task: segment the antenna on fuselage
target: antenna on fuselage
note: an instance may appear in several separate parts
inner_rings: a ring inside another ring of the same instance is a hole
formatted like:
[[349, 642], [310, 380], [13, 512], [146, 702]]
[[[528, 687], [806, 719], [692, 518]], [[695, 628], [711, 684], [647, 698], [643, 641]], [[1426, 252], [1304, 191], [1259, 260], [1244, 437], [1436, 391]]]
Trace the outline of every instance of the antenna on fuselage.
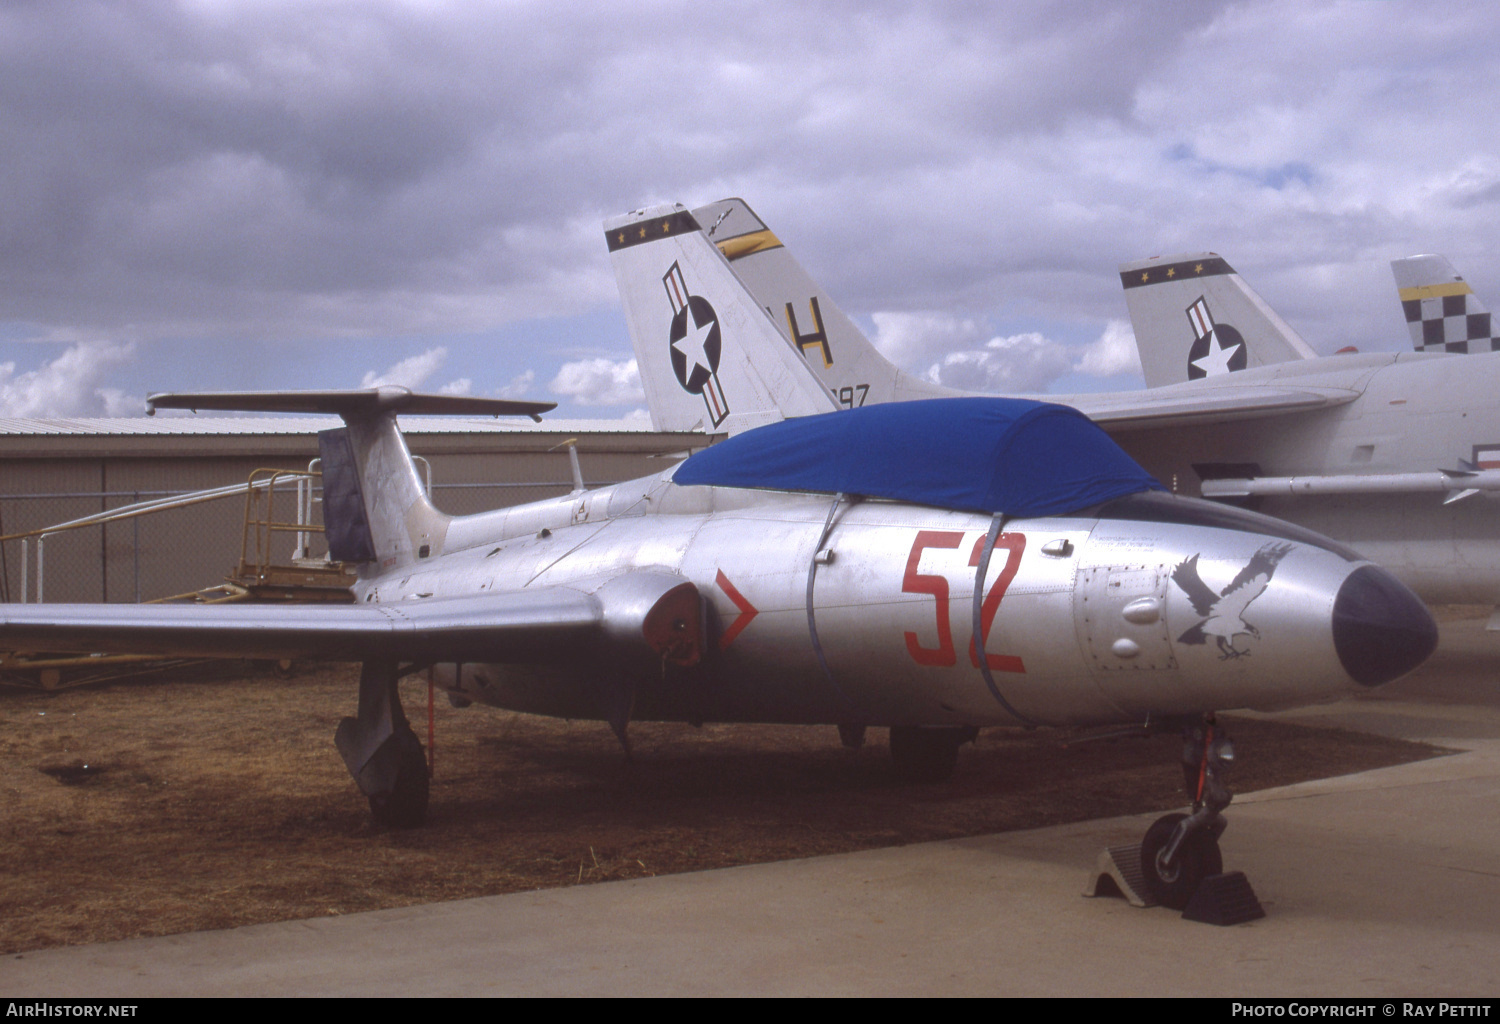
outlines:
[[586, 492], [583, 480], [579, 461], [576, 449], [578, 439], [574, 437], [556, 445], [548, 451], [558, 450], [556, 448], [567, 447], [574, 487], [569, 496], [577, 495]]

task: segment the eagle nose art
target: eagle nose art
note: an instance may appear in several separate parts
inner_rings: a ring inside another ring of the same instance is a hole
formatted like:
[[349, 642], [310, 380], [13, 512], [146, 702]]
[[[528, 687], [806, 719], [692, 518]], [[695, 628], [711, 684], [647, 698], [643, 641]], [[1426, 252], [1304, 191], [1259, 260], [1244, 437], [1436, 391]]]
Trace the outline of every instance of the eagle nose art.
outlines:
[[1374, 687], [1388, 682], [1415, 668], [1435, 650], [1438, 634], [1435, 621], [1416, 595], [1387, 571], [1368, 564], [1352, 572], [1342, 584], [1335, 600], [1332, 616], [1332, 630], [1336, 652], [1346, 672], [1358, 684]]

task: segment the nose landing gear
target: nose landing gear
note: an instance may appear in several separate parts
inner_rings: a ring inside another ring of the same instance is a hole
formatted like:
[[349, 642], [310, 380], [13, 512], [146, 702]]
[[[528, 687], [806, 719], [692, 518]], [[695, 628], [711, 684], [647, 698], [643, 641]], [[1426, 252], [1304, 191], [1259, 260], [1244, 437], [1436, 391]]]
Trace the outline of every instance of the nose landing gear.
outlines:
[[1226, 784], [1227, 771], [1234, 758], [1233, 746], [1211, 713], [1198, 726], [1184, 730], [1183, 768], [1188, 791], [1193, 798], [1192, 814], [1171, 813], [1157, 820], [1148, 830], [1141, 846], [1141, 866], [1147, 887], [1158, 903], [1176, 910], [1185, 909], [1205, 877], [1222, 874], [1222, 858], [1217, 842], [1228, 824], [1221, 814], [1233, 798]]

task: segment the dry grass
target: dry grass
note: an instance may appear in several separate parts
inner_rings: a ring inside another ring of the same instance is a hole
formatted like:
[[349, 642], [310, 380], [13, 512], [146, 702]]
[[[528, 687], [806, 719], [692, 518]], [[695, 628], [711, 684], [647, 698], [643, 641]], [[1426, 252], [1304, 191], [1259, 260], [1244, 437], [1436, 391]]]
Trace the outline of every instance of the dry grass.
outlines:
[[[354, 710], [356, 670], [324, 667], [284, 680], [264, 674], [192, 673], [196, 678], [139, 682], [102, 690], [0, 695], [0, 843], [6, 867], [0, 885], [0, 952], [223, 927], [787, 858], [1024, 828], [1180, 805], [1176, 737], [1066, 745], [1058, 733], [991, 729], [963, 753], [955, 780], [941, 786], [902, 786], [892, 779], [882, 735], [858, 752], [842, 749], [831, 728], [634, 725], [635, 761], [628, 768], [608, 727], [437, 704], [438, 749], [429, 826], [394, 833], [374, 827], [331, 742], [338, 719]], [[1374, 737], [1246, 721], [1233, 725], [1240, 756], [1234, 787], [1241, 791], [1427, 757], [1432, 748]], [[425, 724], [425, 685], [409, 680], [403, 697], [420, 733]]]

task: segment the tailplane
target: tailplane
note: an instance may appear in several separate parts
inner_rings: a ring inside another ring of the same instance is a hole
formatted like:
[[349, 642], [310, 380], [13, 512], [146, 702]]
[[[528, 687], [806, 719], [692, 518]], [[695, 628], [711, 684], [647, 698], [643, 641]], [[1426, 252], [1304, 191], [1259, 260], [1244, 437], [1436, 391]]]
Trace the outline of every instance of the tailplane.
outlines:
[[703, 430], [710, 433], [732, 433], [785, 418], [833, 411], [837, 406], [786, 343], [766, 313], [735, 276], [726, 258], [710, 242], [691, 213], [678, 204], [634, 212], [605, 222], [605, 234], [653, 423], [657, 430]]
[[396, 413], [478, 415], [527, 415], [535, 419], [556, 404], [414, 393], [403, 387], [383, 387], [349, 391], [225, 392], [157, 394], [148, 398], [148, 413], [162, 408], [341, 415], [346, 426], [318, 433], [323, 476], [324, 525], [331, 558], [378, 572], [440, 555], [451, 518], [433, 507], [396, 421]]
[[1468, 354], [1480, 354], [1500, 350], [1500, 341], [1490, 314], [1445, 256], [1426, 254], [1394, 260], [1391, 265], [1406, 321], [1410, 330], [1414, 349], [1421, 352]]
[[1223, 258], [1209, 252], [1161, 257], [1124, 263], [1119, 268], [1147, 388], [1153, 388], [1254, 367], [1317, 357], [1315, 351], [1253, 291]]

